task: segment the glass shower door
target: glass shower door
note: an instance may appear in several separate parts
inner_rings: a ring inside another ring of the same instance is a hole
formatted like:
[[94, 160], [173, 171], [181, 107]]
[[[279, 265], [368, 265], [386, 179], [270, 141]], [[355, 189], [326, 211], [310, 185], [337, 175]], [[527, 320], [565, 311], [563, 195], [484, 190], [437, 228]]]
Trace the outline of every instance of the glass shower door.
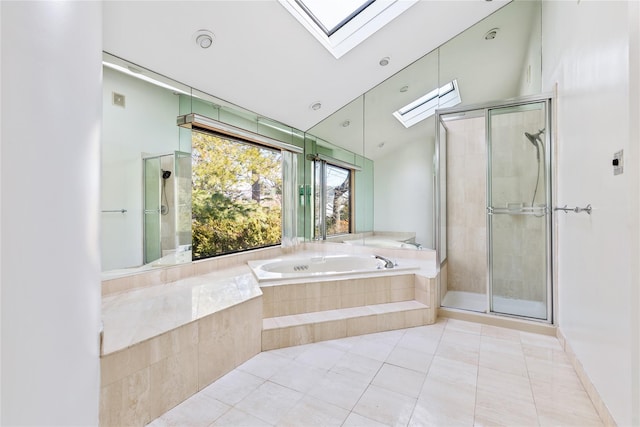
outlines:
[[522, 105], [489, 109], [487, 117], [488, 164], [487, 224], [488, 228], [489, 300], [491, 312], [545, 320], [550, 320], [550, 291], [551, 287], [550, 266], [551, 217], [550, 213], [551, 195], [549, 182], [550, 170], [550, 139], [547, 133], [549, 108], [548, 101], [540, 101]]

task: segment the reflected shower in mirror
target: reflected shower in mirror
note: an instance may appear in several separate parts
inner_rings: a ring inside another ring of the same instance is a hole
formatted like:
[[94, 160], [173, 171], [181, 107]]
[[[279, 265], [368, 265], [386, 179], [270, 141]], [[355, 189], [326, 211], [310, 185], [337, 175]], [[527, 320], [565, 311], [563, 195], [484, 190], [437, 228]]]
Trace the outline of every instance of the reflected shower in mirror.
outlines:
[[[409, 242], [414, 247], [435, 248], [434, 166], [435, 140], [435, 118], [429, 114], [438, 109], [454, 105], [451, 100], [439, 96], [446, 92], [439, 89], [454, 83], [456, 91], [455, 105], [469, 105], [539, 93], [541, 86], [541, 3], [537, 1], [513, 1], [368, 91], [359, 98], [312, 128], [307, 132], [342, 147], [353, 147], [353, 139], [345, 139], [340, 125], [353, 116], [362, 120], [361, 140], [362, 156], [373, 163], [373, 224], [365, 235], [371, 245], [398, 245]], [[412, 126], [406, 127], [393, 114], [421, 99], [420, 105], [435, 107]], [[437, 97], [427, 97], [431, 93], [438, 93]], [[359, 105], [362, 109], [359, 116], [356, 110]]]

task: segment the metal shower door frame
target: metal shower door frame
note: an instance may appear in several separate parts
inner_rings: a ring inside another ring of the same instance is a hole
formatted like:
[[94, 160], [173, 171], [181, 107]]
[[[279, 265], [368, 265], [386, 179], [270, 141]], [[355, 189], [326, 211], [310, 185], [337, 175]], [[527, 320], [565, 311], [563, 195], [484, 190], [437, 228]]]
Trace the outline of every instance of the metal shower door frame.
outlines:
[[[547, 132], [545, 132], [545, 160], [544, 171], [545, 175], [546, 231], [545, 246], [547, 266], [545, 274], [546, 278], [546, 319], [535, 319], [535, 320], [548, 323], [554, 323], [554, 294], [553, 273], [554, 269], [553, 258], [553, 215], [552, 204], [553, 200], [552, 189], [552, 165], [554, 161], [552, 157], [552, 137], [554, 125], [552, 118], [553, 96], [549, 93], [528, 96], [510, 100], [478, 104], [461, 107], [454, 107], [436, 110], [435, 116], [436, 120], [435, 130], [436, 136], [434, 159], [434, 211], [436, 220], [433, 225], [433, 234], [435, 238], [436, 258], [436, 264], [439, 272], [443, 257], [441, 250], [442, 244], [441, 227], [441, 207], [440, 146], [442, 137], [440, 129], [444, 125], [443, 116], [459, 114], [464, 116], [468, 113], [482, 111], [485, 119], [485, 140], [487, 144], [487, 153], [490, 154], [491, 147], [489, 121], [489, 111], [504, 108], [523, 106], [545, 102], [545, 119]], [[492, 244], [492, 235], [490, 227], [490, 214], [487, 215], [487, 309], [492, 314], [510, 317], [522, 318], [524, 316], [518, 316], [493, 312], [491, 299], [492, 293], [492, 274], [491, 270]], [[488, 205], [490, 200], [490, 168], [491, 160], [488, 154], [486, 169], [487, 179], [486, 193]], [[437, 286], [438, 299], [439, 303], [443, 300], [439, 286]]]

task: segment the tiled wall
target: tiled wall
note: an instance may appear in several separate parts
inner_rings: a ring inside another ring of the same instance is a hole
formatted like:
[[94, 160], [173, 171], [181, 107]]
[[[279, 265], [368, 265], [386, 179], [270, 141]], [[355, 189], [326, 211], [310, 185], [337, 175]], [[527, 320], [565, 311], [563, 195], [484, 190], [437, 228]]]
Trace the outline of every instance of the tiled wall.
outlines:
[[448, 268], [447, 289], [451, 290], [481, 293], [486, 293], [487, 262], [486, 241], [486, 172], [487, 156], [485, 144], [484, 117], [453, 121], [447, 123], [447, 262]]
[[[484, 117], [453, 121], [447, 123], [447, 257], [448, 273], [446, 289], [479, 293], [486, 293], [487, 261], [486, 195], [487, 187], [486, 171], [487, 161]], [[541, 151], [540, 177], [535, 202], [533, 198], [538, 169], [536, 149], [524, 136], [522, 129], [527, 129], [529, 133], [535, 133], [544, 126], [544, 110], [532, 110], [492, 116], [491, 122], [492, 148], [491, 170], [492, 182], [492, 206], [500, 208], [519, 205], [526, 207], [545, 203], [544, 155]], [[493, 258], [492, 283], [493, 295], [539, 301], [546, 301], [545, 260], [545, 219], [528, 215], [494, 215], [492, 243]]]
[[122, 350], [103, 356], [101, 363], [100, 426], [143, 426], [252, 357], [261, 351], [262, 314], [262, 298], [255, 298]]
[[266, 318], [273, 317], [368, 305], [410, 300], [414, 299], [415, 292], [414, 281], [414, 274], [407, 274], [373, 278], [361, 278], [345, 280], [336, 280], [288, 285], [265, 286], [261, 288], [263, 293], [264, 313]]

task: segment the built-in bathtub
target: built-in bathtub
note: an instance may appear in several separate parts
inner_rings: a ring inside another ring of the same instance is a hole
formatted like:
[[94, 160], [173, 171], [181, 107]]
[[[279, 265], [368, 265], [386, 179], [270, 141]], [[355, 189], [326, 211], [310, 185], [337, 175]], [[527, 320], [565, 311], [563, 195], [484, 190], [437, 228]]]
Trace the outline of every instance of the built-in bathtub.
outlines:
[[278, 280], [304, 278], [311, 278], [369, 273], [376, 274], [382, 272], [392, 272], [417, 269], [419, 266], [406, 261], [397, 262], [390, 260], [394, 267], [386, 267], [387, 262], [379, 257], [371, 256], [345, 255], [327, 255], [325, 256], [317, 256], [250, 261], [248, 264], [259, 282]]

